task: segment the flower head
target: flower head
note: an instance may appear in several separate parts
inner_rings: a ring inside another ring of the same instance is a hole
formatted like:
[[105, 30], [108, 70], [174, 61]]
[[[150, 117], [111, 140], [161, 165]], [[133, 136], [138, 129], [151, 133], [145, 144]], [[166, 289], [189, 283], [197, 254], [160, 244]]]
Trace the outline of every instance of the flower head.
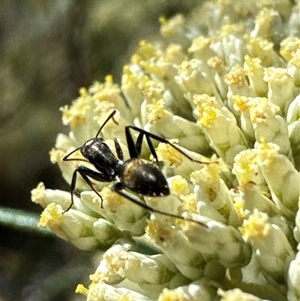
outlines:
[[[76, 291], [87, 296], [87, 300], [217, 300], [285, 300], [287, 295], [290, 301], [299, 300], [299, 251], [295, 246], [300, 243], [300, 176], [300, 108], [300, 72], [299, 5], [286, 0], [281, 2], [251, 1], [244, 2], [222, 1], [208, 2], [186, 19], [181, 15], [169, 20], [161, 18], [161, 33], [167, 41], [168, 46], [142, 41], [128, 64], [124, 66], [121, 86], [115, 84], [111, 76], [107, 76], [104, 83], [95, 82], [89, 89], [81, 88], [79, 97], [70, 105], [62, 108], [64, 124], [70, 127], [69, 135], [58, 134], [55, 147], [51, 152], [51, 161], [58, 164], [65, 179], [71, 186], [74, 202], [68, 211], [71, 195], [67, 192], [46, 189], [42, 183], [32, 192], [32, 200], [45, 208], [39, 226], [48, 226], [60, 237], [85, 250], [101, 248], [105, 251], [88, 288], [79, 285]], [[147, 173], [149, 187], [138, 187], [140, 179], [133, 172], [125, 173], [124, 161], [130, 167], [140, 161], [142, 171], [146, 164], [159, 167], [168, 186], [168, 193], [151, 194], [143, 193], [162, 183], [149, 184], [153, 174]], [[148, 255], [138, 248], [140, 242], [150, 245], [158, 254]], [[94, 143], [96, 136], [105, 144], [105, 158], [99, 159], [100, 149]], [[86, 156], [83, 145], [96, 155]], [[131, 182], [132, 186], [124, 185], [125, 181]]]

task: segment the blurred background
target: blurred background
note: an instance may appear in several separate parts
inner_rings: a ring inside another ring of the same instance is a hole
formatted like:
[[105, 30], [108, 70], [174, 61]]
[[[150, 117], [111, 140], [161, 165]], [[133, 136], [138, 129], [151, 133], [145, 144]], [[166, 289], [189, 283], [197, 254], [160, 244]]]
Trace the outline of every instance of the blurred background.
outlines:
[[51, 164], [49, 158], [49, 151], [54, 145], [57, 133], [67, 131], [62, 125], [60, 107], [67, 104], [77, 97], [79, 88], [89, 86], [95, 81], [103, 81], [106, 74], [112, 74], [116, 83], [120, 81], [123, 66], [128, 60], [141, 39], [159, 39], [159, 24], [158, 20], [159, 16], [171, 17], [178, 13], [187, 14], [202, 0], [153, 0], [149, 1], [133, 0], [93, 0], [87, 1], [71, 0], [49, 1], [34, 0], [30, 1], [4, 0], [1, 4], [1, 73], [1, 140], [0, 147], [1, 181], [0, 276], [0, 301], [15, 300], [29, 301], [85, 300], [84, 296], [74, 294], [77, 283], [87, 284], [89, 274], [95, 272], [92, 261], [93, 253], [79, 250], [47, 232], [24, 226], [21, 221], [12, 223], [8, 221], [23, 217], [26, 223], [35, 225], [41, 211], [40, 207], [30, 202], [30, 192], [41, 181], [49, 188], [69, 190], [64, 182], [57, 167]]

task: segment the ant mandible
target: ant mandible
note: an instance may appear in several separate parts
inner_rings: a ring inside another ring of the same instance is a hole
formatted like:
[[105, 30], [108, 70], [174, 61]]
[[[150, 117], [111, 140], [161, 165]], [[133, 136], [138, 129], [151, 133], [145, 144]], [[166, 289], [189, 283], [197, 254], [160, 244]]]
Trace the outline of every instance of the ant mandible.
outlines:
[[[91, 164], [98, 170], [96, 171], [85, 166], [79, 165], [74, 171], [71, 182], [71, 203], [65, 212], [69, 210], [74, 203], [73, 196], [76, 186], [77, 174], [79, 173], [84, 180], [99, 197], [101, 200], [101, 208], [103, 208], [103, 200], [101, 195], [96, 189], [90, 179], [102, 182], [109, 182], [118, 181], [110, 188], [120, 195], [143, 208], [151, 212], [167, 216], [174, 218], [193, 222], [199, 225], [207, 227], [204, 223], [195, 220], [159, 210], [152, 207], [141, 201], [134, 198], [126, 192], [126, 189], [140, 195], [154, 197], [168, 196], [170, 192], [166, 178], [158, 167], [158, 158], [156, 152], [152, 143], [151, 138], [163, 143], [168, 144], [190, 160], [196, 162], [203, 164], [209, 164], [208, 162], [204, 162], [194, 159], [184, 152], [178, 147], [167, 140], [138, 127], [129, 125], [125, 127], [125, 133], [130, 159], [124, 160], [122, 149], [117, 139], [114, 138], [115, 149], [117, 156], [115, 156], [102, 137], [98, 137], [106, 124], [111, 118], [117, 124], [113, 117], [117, 111], [113, 110], [104, 122], [98, 131], [95, 137], [89, 140], [79, 147], [72, 151], [63, 158], [63, 161], [83, 161]], [[157, 164], [157, 166], [149, 161], [140, 158], [143, 139], [145, 135], [148, 146]], [[75, 158], [68, 158], [74, 153], [79, 150], [85, 159]], [[135, 143], [131, 134], [130, 129], [140, 132]]]

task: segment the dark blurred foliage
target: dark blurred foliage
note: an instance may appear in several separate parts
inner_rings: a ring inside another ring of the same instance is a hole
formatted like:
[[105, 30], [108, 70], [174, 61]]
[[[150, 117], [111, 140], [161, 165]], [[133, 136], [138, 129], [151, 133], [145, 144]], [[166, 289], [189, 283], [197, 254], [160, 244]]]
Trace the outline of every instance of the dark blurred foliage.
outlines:
[[[57, 168], [49, 162], [49, 150], [53, 147], [57, 133], [65, 131], [61, 123], [61, 115], [59, 108], [77, 98], [79, 87], [91, 85], [94, 80], [103, 81], [105, 74], [113, 74], [115, 81], [119, 82], [123, 64], [128, 61], [139, 40], [157, 38], [159, 31], [158, 17], [163, 16], [170, 17], [178, 13], [187, 14], [200, 0], [180, 1], [154, 0], [150, 1], [132, 0], [106, 0], [74, 1], [68, 0], [52, 1], [34, 0], [30, 1], [4, 0], [1, 4], [1, 132], [0, 156], [1, 172], [1, 206], [21, 209], [39, 213], [42, 209], [30, 202], [30, 191], [42, 180], [48, 188], [68, 189]], [[66, 300], [84, 300], [83, 296], [74, 294], [74, 290], [78, 282], [88, 281], [88, 274], [93, 273], [89, 258], [92, 254], [78, 250], [57, 238], [18, 230], [1, 226], [0, 260], [0, 300], [36, 300], [43, 301]]]

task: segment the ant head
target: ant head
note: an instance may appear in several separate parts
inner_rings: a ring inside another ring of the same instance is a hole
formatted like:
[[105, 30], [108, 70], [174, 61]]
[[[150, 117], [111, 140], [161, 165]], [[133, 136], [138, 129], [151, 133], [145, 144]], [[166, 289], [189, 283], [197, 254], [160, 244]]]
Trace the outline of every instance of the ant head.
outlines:
[[95, 138], [90, 139], [83, 144], [79, 149], [83, 156], [88, 159], [94, 152], [98, 152], [101, 151], [102, 144], [106, 146], [107, 145], [102, 142], [104, 142], [103, 138], [99, 137], [97, 137]]
[[[81, 161], [88, 162], [89, 159], [94, 151], [99, 151], [98, 146], [100, 145], [105, 148], [106, 146], [107, 145], [103, 143], [103, 138], [97, 136], [101, 135], [100, 134], [105, 125], [107, 124], [110, 119], [112, 119], [114, 123], [118, 125], [118, 123], [114, 118], [114, 116], [117, 111], [113, 110], [101, 126], [96, 135], [95, 138], [90, 139], [81, 146], [75, 149], [66, 155], [63, 159], [63, 161]], [[76, 152], [76, 151], [80, 151], [82, 154], [86, 159], [74, 158], [69, 158], [70, 156]], [[110, 150], [106, 150], [107, 153], [111, 152]]]
[[80, 149], [82, 155], [86, 158], [88, 162], [94, 165], [98, 170], [102, 170], [104, 166], [104, 168], [110, 168], [112, 164], [113, 166], [118, 161], [116, 157], [113, 153], [109, 146], [105, 143], [103, 138], [99, 137], [98, 137], [88, 140]]

